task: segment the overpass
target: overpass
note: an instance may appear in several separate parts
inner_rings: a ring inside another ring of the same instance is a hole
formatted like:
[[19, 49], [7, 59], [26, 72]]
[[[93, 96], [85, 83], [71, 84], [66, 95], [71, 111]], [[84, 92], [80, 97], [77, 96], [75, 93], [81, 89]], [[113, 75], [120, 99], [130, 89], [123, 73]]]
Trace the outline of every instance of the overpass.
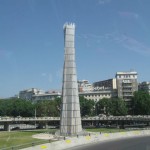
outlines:
[[[82, 117], [82, 124], [85, 125], [95, 125], [95, 126], [100, 124], [101, 123], [109, 124], [109, 123], [113, 124], [113, 123], [118, 125], [120, 126], [124, 126], [125, 124], [136, 123], [146, 123], [148, 126], [150, 122], [150, 115], [139, 116], [139, 115], [137, 116], [104, 116], [86, 117]], [[47, 126], [48, 123], [55, 123], [59, 124], [60, 120], [60, 117], [0, 117], [0, 124], [3, 125], [4, 125], [4, 130], [6, 130], [7, 131], [11, 129], [9, 128], [10, 124], [21, 123], [29, 123], [33, 124], [35, 123], [42, 127], [43, 125], [46, 126]]]

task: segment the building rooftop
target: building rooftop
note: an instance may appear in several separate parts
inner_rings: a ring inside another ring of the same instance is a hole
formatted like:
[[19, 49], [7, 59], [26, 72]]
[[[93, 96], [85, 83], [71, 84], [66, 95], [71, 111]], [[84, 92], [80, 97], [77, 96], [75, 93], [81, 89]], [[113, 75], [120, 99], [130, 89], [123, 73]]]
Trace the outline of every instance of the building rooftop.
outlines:
[[135, 71], [127, 71], [129, 72], [125, 71], [127, 72], [116, 72], [116, 75], [120, 74], [118, 75], [127, 74], [137, 74], [137, 72]]

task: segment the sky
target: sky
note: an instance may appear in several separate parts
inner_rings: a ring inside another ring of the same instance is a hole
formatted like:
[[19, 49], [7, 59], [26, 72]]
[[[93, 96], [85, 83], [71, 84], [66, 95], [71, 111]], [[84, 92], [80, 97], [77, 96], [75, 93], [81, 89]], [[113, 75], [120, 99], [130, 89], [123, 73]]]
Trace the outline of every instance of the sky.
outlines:
[[19, 93], [19, 91], [30, 88], [37, 88], [45, 91], [53, 89], [62, 89], [62, 76], [64, 57], [64, 44], [63, 25], [67, 22], [76, 24], [75, 46], [76, 52], [76, 59], [78, 80], [87, 80], [91, 83], [98, 81], [109, 79], [115, 77], [116, 72], [121, 71], [128, 71], [133, 70], [138, 72], [138, 82], [150, 81], [150, 11], [150, 0], [0, 0], [0, 98], [9, 97]]

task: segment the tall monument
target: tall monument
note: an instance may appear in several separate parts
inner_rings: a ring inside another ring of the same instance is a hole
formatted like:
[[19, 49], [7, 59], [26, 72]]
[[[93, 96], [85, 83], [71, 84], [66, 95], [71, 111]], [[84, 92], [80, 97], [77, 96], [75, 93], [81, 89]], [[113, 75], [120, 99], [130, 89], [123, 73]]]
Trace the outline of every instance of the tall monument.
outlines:
[[75, 24], [71, 23], [69, 24], [65, 24], [64, 27], [64, 49], [65, 53], [64, 58], [65, 56], [63, 72], [63, 77], [62, 96], [61, 114], [60, 121], [60, 135], [66, 136], [64, 135], [72, 136], [80, 134], [82, 131], [81, 119], [80, 110], [79, 98], [78, 91], [77, 76], [76, 72], [75, 53], [75, 43], [74, 45], [75, 37]]

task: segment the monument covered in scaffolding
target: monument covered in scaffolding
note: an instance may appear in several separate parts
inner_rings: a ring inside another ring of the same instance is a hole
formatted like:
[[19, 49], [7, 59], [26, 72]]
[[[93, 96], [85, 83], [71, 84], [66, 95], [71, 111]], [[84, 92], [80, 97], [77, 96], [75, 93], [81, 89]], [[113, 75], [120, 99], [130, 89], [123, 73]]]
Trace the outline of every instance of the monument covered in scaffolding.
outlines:
[[80, 108], [79, 97], [78, 92], [77, 75], [76, 71], [75, 54], [75, 24], [71, 23], [66, 23], [64, 26], [64, 61], [63, 76], [62, 95], [61, 113], [60, 120], [60, 135], [64, 136], [69, 135], [67, 136], [72, 136], [79, 135], [82, 131], [81, 119]]

